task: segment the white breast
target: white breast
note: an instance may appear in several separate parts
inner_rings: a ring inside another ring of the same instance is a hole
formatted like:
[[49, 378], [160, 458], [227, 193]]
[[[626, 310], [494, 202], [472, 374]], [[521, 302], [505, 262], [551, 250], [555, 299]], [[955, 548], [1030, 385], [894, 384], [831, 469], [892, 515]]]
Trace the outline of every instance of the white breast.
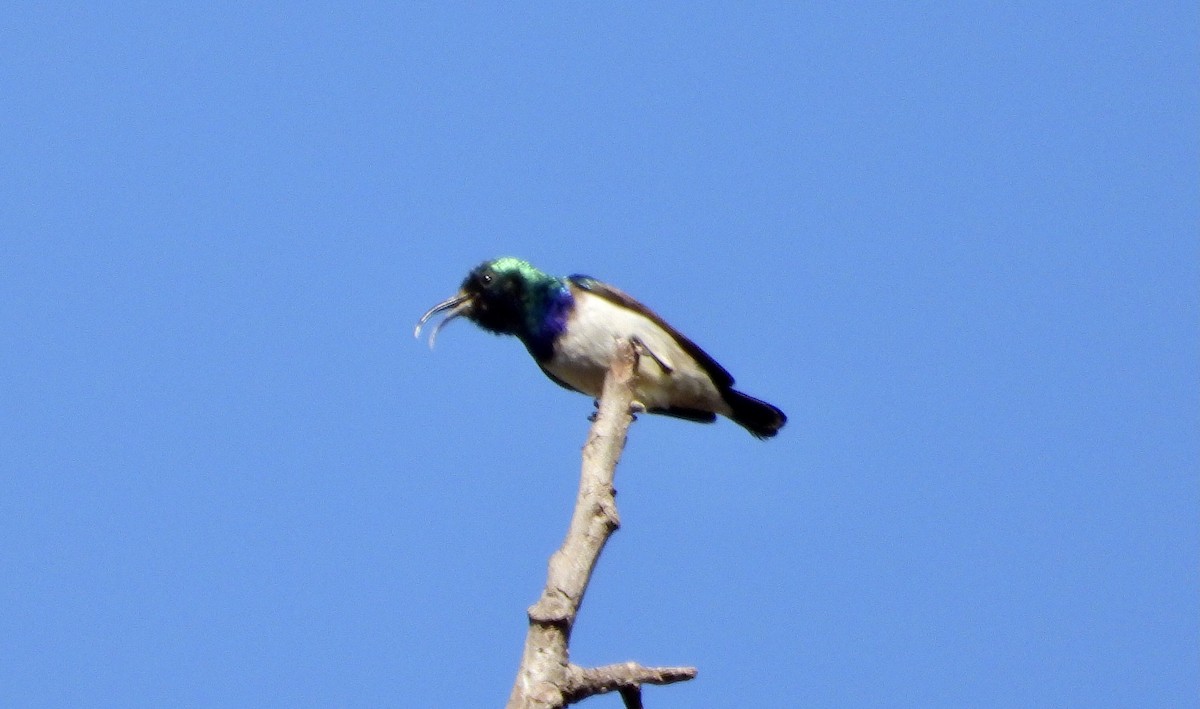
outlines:
[[671, 372], [667, 372], [648, 356], [640, 356], [635, 394], [637, 400], [647, 408], [681, 407], [728, 414], [729, 409], [705, 372], [679, 345], [671, 335], [645, 316], [592, 294], [577, 292], [575, 308], [569, 327], [556, 341], [554, 358], [544, 366], [553, 375], [588, 395], [598, 397], [610, 362], [615, 355], [616, 341], [636, 336]]

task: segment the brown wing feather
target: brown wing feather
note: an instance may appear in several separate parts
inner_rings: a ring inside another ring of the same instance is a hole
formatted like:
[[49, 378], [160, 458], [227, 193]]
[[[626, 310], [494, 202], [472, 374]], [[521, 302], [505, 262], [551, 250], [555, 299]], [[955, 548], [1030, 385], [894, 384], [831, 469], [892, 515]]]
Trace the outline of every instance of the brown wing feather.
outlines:
[[656, 324], [673, 337], [683, 350], [697, 362], [706, 372], [719, 390], [731, 387], [734, 383], [733, 377], [719, 364], [698, 346], [673, 328], [653, 311], [624, 292], [609, 285], [586, 276], [574, 275], [567, 278], [574, 285], [589, 292], [642, 315]]

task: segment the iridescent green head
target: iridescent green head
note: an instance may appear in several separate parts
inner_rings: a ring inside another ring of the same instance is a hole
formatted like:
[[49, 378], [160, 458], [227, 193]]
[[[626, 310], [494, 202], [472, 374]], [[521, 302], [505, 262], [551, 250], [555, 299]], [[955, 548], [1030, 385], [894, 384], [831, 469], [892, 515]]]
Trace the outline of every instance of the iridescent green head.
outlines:
[[502, 257], [481, 264], [472, 270], [463, 281], [458, 294], [429, 310], [418, 323], [416, 331], [417, 336], [423, 324], [436, 313], [450, 309], [450, 314], [438, 326], [431, 337], [431, 345], [441, 327], [456, 317], [465, 316], [484, 329], [497, 334], [517, 335], [528, 343], [532, 339], [539, 339], [546, 330], [548, 315], [570, 295], [564, 281], [541, 271], [522, 259]]

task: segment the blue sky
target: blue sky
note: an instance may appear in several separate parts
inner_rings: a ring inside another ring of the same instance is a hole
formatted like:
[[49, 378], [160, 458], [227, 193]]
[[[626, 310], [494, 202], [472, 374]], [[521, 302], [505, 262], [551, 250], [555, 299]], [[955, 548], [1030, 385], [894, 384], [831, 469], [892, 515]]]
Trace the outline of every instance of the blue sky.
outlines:
[[568, 520], [591, 403], [546, 381], [519, 345], [456, 322], [432, 352], [411, 337], [412, 323], [484, 258], [517, 254], [554, 273], [585, 273], [616, 284], [659, 311], [724, 364], [747, 392], [782, 406], [791, 420], [778, 439], [760, 443], [726, 420], [710, 427], [648, 416], [637, 421], [616, 478], [624, 524], [602, 557], [572, 642], [575, 661], [698, 665], [696, 682], [647, 690], [648, 707], [1160, 707], [1193, 705], [1200, 690], [1200, 17], [1195, 3], [1089, 4], [591, 4], [49, 4], [2, 9], [0, 145], [0, 570], [0, 706], [499, 706], [509, 692], [531, 604]]

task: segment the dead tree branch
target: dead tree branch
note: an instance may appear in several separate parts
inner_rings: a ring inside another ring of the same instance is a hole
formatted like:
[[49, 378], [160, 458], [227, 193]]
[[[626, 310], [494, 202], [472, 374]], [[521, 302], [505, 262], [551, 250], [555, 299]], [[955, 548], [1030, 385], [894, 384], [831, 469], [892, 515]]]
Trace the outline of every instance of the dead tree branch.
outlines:
[[583, 450], [580, 485], [570, 526], [562, 546], [550, 558], [546, 585], [539, 600], [528, 609], [529, 627], [522, 659], [506, 709], [560, 709], [596, 694], [619, 691], [627, 707], [641, 707], [641, 686], [645, 684], [667, 684], [694, 678], [698, 670], [691, 667], [648, 668], [632, 662], [585, 669], [569, 662], [569, 640], [576, 616], [597, 560], [610, 535], [620, 526], [613, 485], [615, 468], [620, 457], [632, 419], [631, 410], [637, 356], [631, 344], [623, 341], [605, 382], [595, 419]]

